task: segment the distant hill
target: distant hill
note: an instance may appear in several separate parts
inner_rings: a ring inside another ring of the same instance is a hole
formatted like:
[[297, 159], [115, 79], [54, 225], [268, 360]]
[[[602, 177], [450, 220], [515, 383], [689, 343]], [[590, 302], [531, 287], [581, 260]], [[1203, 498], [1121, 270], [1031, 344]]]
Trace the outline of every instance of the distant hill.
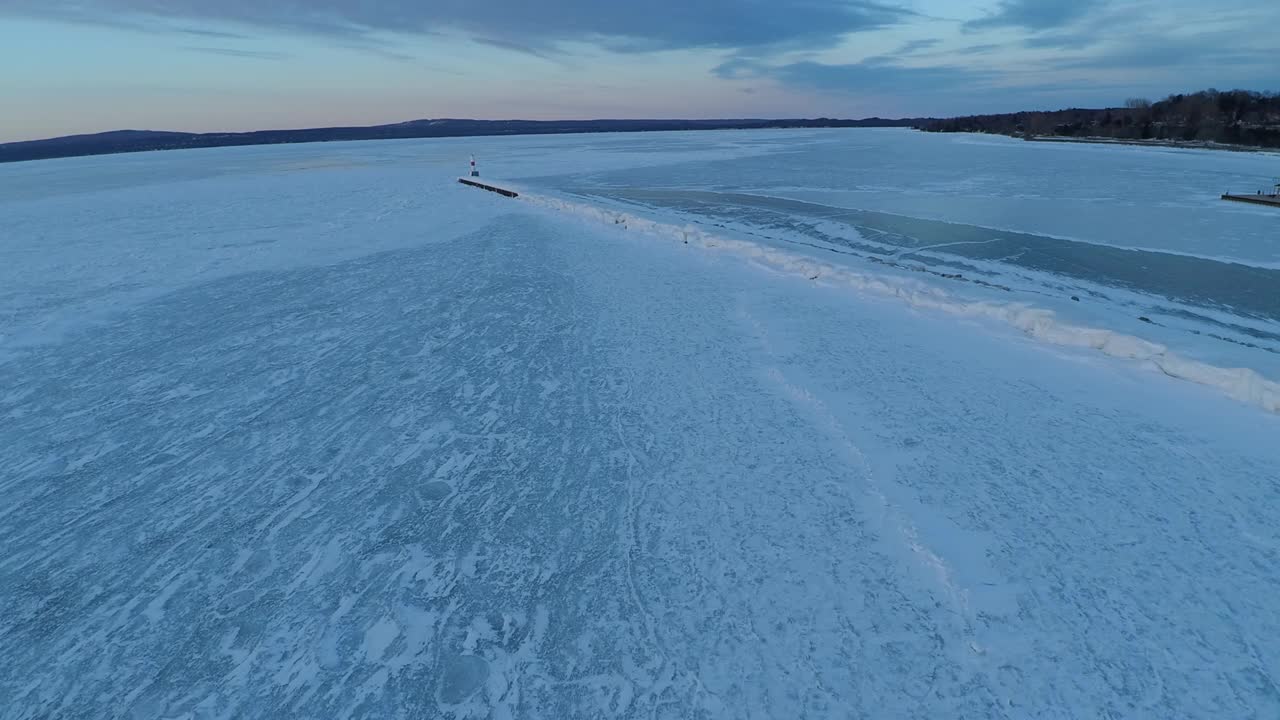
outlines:
[[914, 127], [925, 121], [921, 119], [890, 120], [878, 118], [855, 120], [819, 118], [813, 119], [643, 120], [528, 121], [522, 120], [495, 121], [455, 119], [420, 120], [381, 126], [256, 131], [240, 133], [189, 133], [129, 130], [0, 144], [0, 163], [92, 155], [162, 150], [272, 144], [386, 139], [578, 133], [784, 128]]
[[972, 116], [924, 121], [916, 127], [931, 132], [978, 132], [1035, 138], [1103, 138], [1119, 140], [1179, 143], [1215, 143], [1224, 145], [1280, 148], [1280, 94], [1240, 90], [1220, 91], [1210, 89], [1198, 93], [1173, 95], [1154, 103], [1141, 99], [1131, 99], [1122, 108], [1082, 109]]

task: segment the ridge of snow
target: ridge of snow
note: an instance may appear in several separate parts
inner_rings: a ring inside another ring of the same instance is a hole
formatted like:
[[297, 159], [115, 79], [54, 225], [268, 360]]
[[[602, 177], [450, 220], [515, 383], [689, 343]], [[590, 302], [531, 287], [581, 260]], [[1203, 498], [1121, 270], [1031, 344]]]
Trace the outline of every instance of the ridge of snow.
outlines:
[[1136, 361], [1171, 378], [1214, 388], [1232, 399], [1280, 414], [1280, 384], [1249, 368], [1225, 368], [1182, 357], [1161, 344], [1111, 330], [1081, 326], [1061, 321], [1053, 311], [1021, 303], [1003, 303], [959, 300], [939, 288], [915, 281], [864, 273], [750, 241], [720, 236], [690, 225], [667, 223], [614, 209], [521, 191], [521, 200], [544, 210], [575, 215], [587, 222], [608, 225], [716, 251], [734, 253], [777, 271], [812, 280], [845, 286], [858, 291], [894, 298], [916, 308], [945, 312], [962, 317], [993, 320], [1013, 327], [1037, 340], [1058, 346], [1094, 350], [1114, 358]]

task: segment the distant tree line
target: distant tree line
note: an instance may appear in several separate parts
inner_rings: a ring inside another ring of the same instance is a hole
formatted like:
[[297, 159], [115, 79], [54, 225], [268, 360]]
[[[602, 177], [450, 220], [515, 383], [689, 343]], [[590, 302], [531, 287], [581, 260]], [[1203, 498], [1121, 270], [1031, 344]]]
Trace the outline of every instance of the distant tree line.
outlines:
[[0, 144], [0, 163], [118, 153], [257, 145], [340, 141], [510, 135], [737, 129], [896, 127], [915, 127], [924, 121], [917, 119], [847, 119], [818, 118], [810, 119], [638, 120], [528, 121], [518, 120], [494, 121], [459, 119], [418, 120], [395, 124], [364, 127], [340, 127], [205, 134], [129, 130]]
[[1128, 100], [1123, 107], [1100, 109], [1070, 109], [1055, 111], [972, 116], [924, 121], [915, 127], [929, 132], [975, 132], [1027, 137], [1067, 137], [1184, 142], [1205, 142], [1275, 148], [1280, 146], [1280, 93], [1239, 90], [1225, 91], [1211, 89], [1195, 93], [1172, 95], [1157, 102], [1136, 98]]

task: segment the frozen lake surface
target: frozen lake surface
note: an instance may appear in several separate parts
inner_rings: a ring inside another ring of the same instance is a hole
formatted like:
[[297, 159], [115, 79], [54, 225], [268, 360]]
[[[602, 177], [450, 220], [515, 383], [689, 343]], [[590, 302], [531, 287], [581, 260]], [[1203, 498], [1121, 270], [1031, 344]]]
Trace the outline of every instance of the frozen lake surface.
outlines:
[[[1280, 712], [1280, 416], [1267, 408], [1280, 332], [1280, 215], [1205, 199], [1261, 180], [1274, 156], [1029, 144], [982, 137], [807, 131], [452, 140], [223, 149], [0, 166], [0, 716], [19, 718], [429, 717], [686, 718], [996, 717], [1269, 718]], [[455, 184], [470, 153], [528, 193], [517, 202]]]

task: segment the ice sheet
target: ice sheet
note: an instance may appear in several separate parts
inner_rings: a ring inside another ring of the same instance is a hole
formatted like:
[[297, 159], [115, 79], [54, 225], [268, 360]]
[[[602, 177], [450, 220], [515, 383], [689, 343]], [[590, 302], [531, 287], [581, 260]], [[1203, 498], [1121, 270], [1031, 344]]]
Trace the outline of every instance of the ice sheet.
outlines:
[[[354, 168], [325, 165], [331, 147], [259, 148], [254, 162], [302, 169], [217, 174], [151, 167], [152, 184], [96, 191], [78, 175], [112, 176], [113, 157], [67, 166], [65, 182], [83, 188], [49, 198], [7, 199], [2, 211], [28, 224], [1, 239], [8, 358], [0, 369], [0, 699], [6, 717], [802, 718], [855, 717], [1269, 717], [1279, 712], [1280, 536], [1272, 514], [1280, 499], [1280, 416], [1101, 353], [1047, 344], [1002, 324], [826, 277], [855, 272], [889, 287], [911, 280], [923, 298], [956, 291], [933, 276], [831, 263], [815, 280], [776, 260], [790, 245], [743, 253], [720, 245], [721, 232], [693, 228], [694, 239], [645, 231], [633, 220], [603, 223], [457, 186], [454, 167], [438, 182], [395, 152]], [[620, 146], [661, 148], [660, 135], [577, 155], [577, 178], [631, 157]], [[173, 168], [218, 154], [199, 152], [156, 157]], [[543, 140], [527, 140], [531, 168]]]

